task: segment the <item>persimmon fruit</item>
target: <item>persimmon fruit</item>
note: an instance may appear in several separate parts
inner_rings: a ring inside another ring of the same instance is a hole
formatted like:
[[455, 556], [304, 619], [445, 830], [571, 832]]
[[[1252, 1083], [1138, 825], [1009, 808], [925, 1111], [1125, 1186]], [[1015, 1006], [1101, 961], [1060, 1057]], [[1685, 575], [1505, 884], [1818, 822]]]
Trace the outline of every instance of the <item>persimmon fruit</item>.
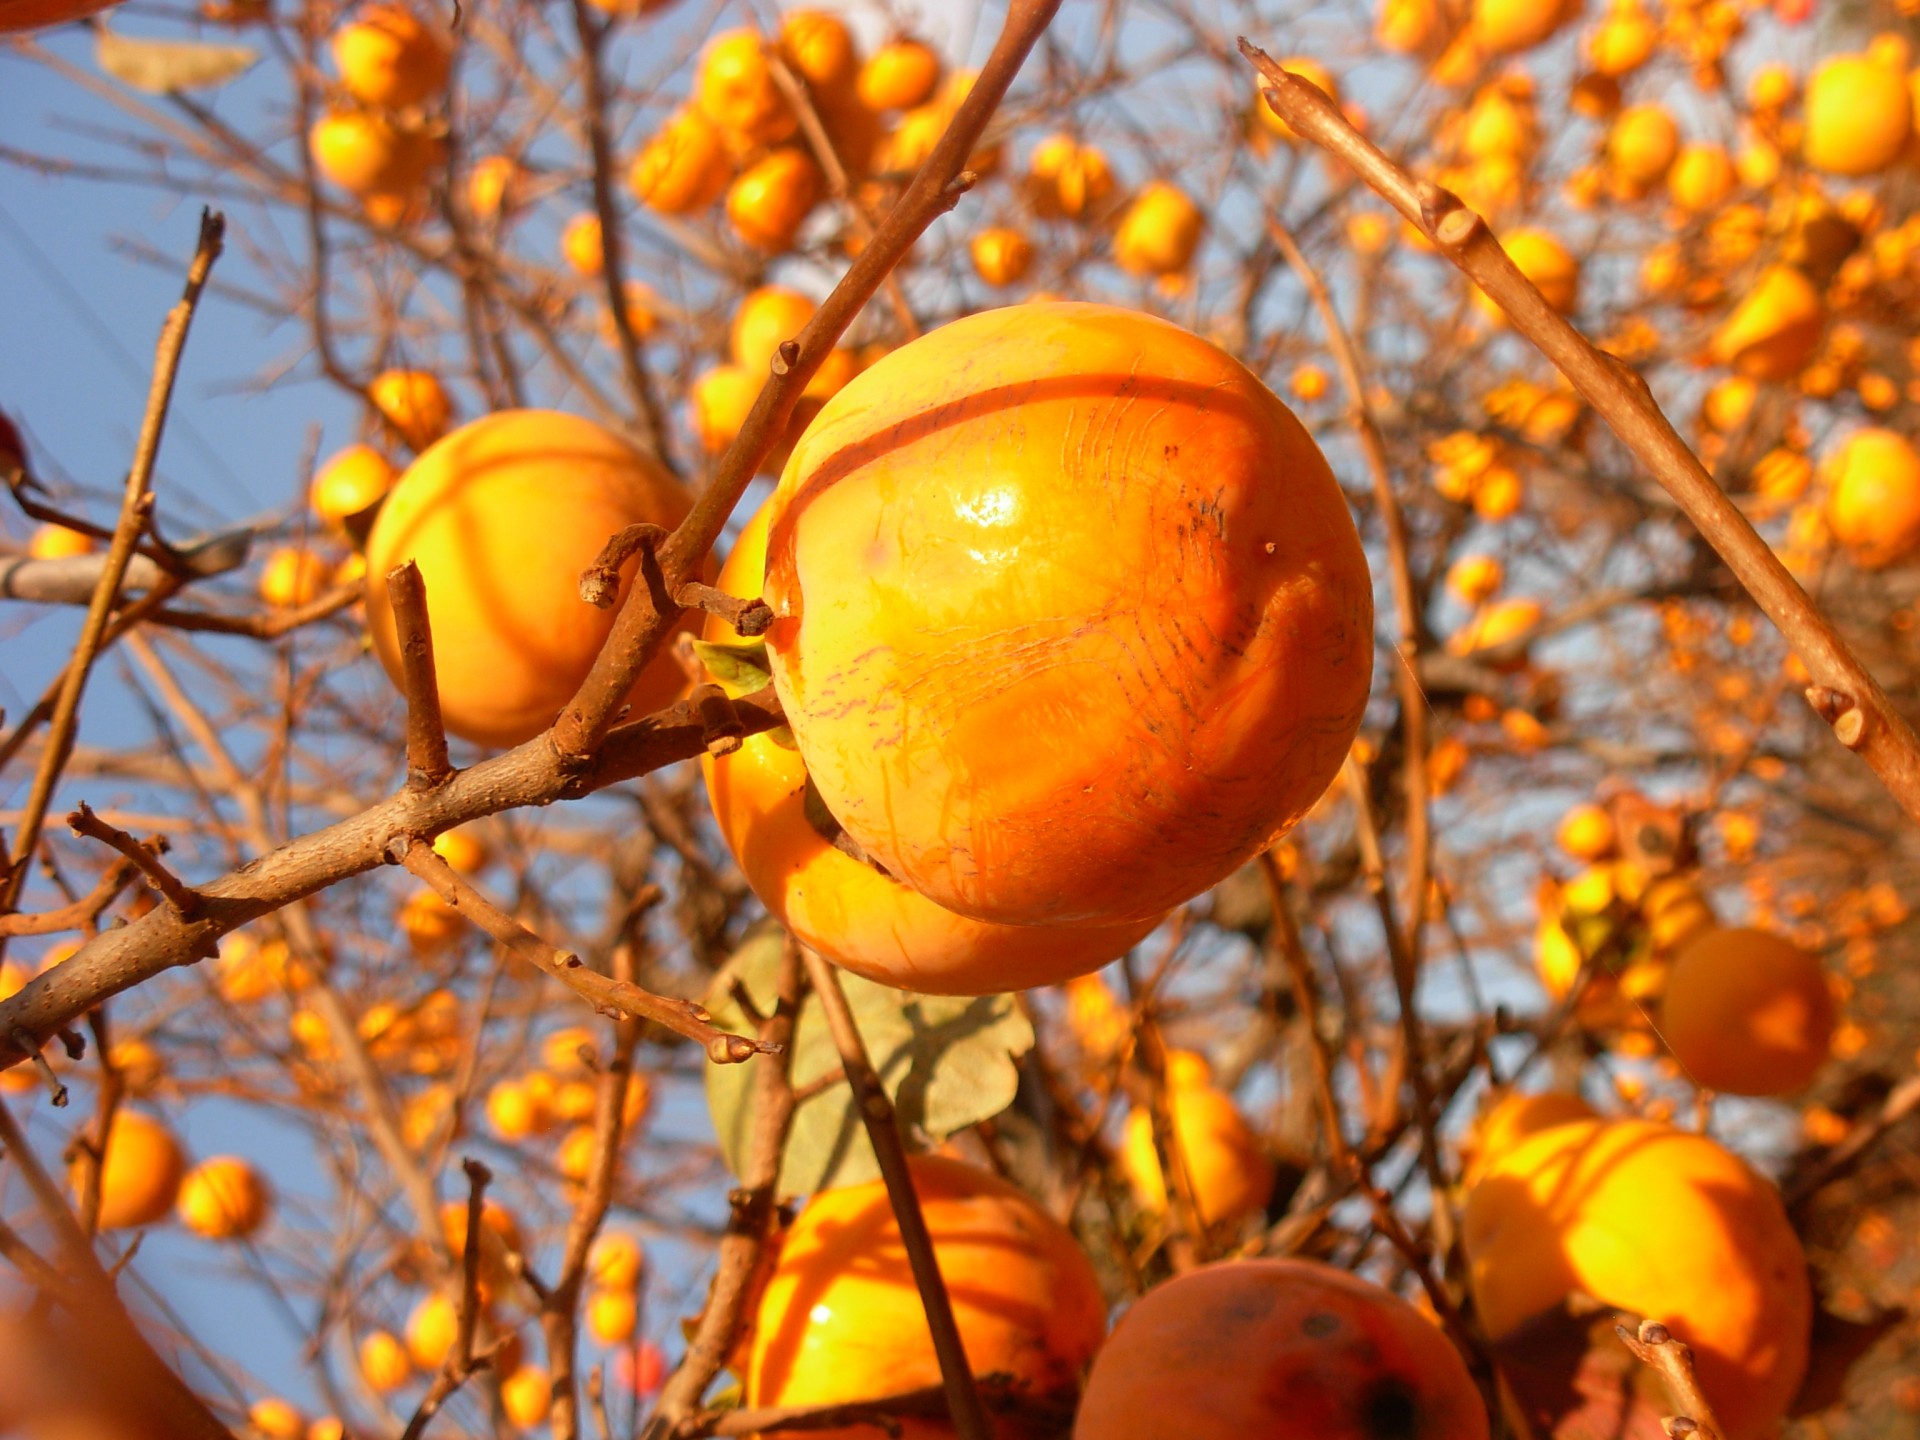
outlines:
[[[1204, 1079], [1181, 1084], [1170, 1067], [1166, 1098], [1174, 1143], [1190, 1183], [1200, 1223], [1207, 1226], [1235, 1225], [1265, 1208], [1275, 1183], [1276, 1167], [1231, 1096]], [[1140, 1204], [1150, 1212], [1165, 1212], [1169, 1202], [1168, 1188], [1154, 1141], [1152, 1117], [1147, 1108], [1135, 1108], [1128, 1117], [1121, 1154], [1122, 1167]]]
[[1663, 1323], [1694, 1349], [1697, 1375], [1730, 1440], [1757, 1440], [1772, 1433], [1797, 1390], [1807, 1361], [1812, 1305], [1805, 1258], [1776, 1190], [1737, 1156], [1708, 1138], [1642, 1120], [1592, 1120], [1553, 1126], [1529, 1137], [1493, 1161], [1468, 1194], [1461, 1231], [1478, 1313], [1490, 1337], [1498, 1341], [1578, 1295]]
[[[425, 583], [443, 717], [450, 732], [485, 746], [514, 746], [546, 729], [584, 678], [612, 626], [615, 611], [587, 605], [579, 596], [579, 579], [615, 531], [642, 521], [672, 528], [689, 507], [681, 487], [644, 455], [594, 422], [556, 412], [525, 410], [495, 413], [462, 427], [425, 451], [401, 477], [387, 498], [369, 536], [367, 618], [375, 654], [398, 685], [402, 662], [384, 576], [407, 559], [418, 563]], [[635, 718], [671, 702], [684, 682], [678, 667], [663, 653], [638, 679], [628, 699]], [[638, 561], [630, 559], [622, 574], [629, 581]]]
[[358, 101], [373, 106], [400, 108], [419, 104], [441, 94], [448, 84], [452, 55], [446, 39], [407, 8], [396, 4], [371, 4], [363, 7], [333, 36], [332, 49], [343, 87]]
[[[822, 816], [809, 813], [807, 770], [799, 752], [772, 736], [759, 734], [730, 755], [701, 758], [708, 796], [721, 833], [748, 882], [767, 909], [806, 943], [845, 968], [872, 980], [923, 993], [999, 993], [1055, 983], [1099, 969], [1131, 948], [1157, 923], [1155, 918], [1104, 926], [998, 925], [955, 914], [837, 846]], [[718, 579], [719, 588], [742, 599], [760, 595], [772, 506], [763, 506], [743, 529]], [[732, 629], [715, 617], [705, 626], [708, 641], [732, 640]]]
[[243, 1238], [255, 1232], [266, 1220], [270, 1206], [269, 1190], [257, 1170], [245, 1160], [230, 1156], [216, 1156], [201, 1163], [186, 1174], [179, 1188], [177, 1206], [180, 1218], [188, 1228], [205, 1238], [218, 1240]]
[[[820, 1192], [807, 1203], [789, 1230], [759, 1302], [745, 1378], [747, 1405], [811, 1405], [880, 1398], [939, 1384], [940, 1373], [924, 1311], [883, 1181]], [[1068, 1231], [1019, 1190], [991, 1173], [948, 1157], [911, 1156], [909, 1166], [970, 1367], [977, 1376], [1000, 1374], [1037, 1400], [1071, 1399], [1105, 1332], [1105, 1303], [1093, 1267]], [[944, 1422], [902, 1419], [901, 1440], [930, 1440], [952, 1433]], [[823, 1440], [869, 1440], [871, 1426], [812, 1431]]]
[[1409, 1303], [1379, 1286], [1319, 1262], [1297, 1259], [1248, 1259], [1203, 1266], [1157, 1286], [1128, 1311], [1096, 1358], [1072, 1432], [1073, 1440], [1421, 1440], [1482, 1440], [1490, 1433], [1485, 1407], [1462, 1359], [1441, 1331]]
[[1356, 731], [1372, 673], [1372, 593], [1365, 559], [1343, 496], [1317, 446], [1283, 403], [1225, 351], [1160, 319], [1106, 306], [1053, 301], [975, 314], [892, 351], [830, 399], [796, 445], [775, 494], [764, 594], [776, 614], [766, 640], [774, 681], [805, 764], [827, 811], [884, 870], [953, 912], [1009, 925], [1149, 920], [1209, 887], [1281, 836], [1327, 788]]
[[[165, 1125], [143, 1112], [122, 1107], [115, 1111], [109, 1126], [100, 1165], [98, 1224], [102, 1230], [133, 1228], [152, 1224], [164, 1218], [174, 1206], [186, 1165], [177, 1141]], [[75, 1162], [76, 1181], [81, 1165]]]
[[1834, 1002], [1819, 958], [1783, 937], [1753, 928], [1710, 928], [1696, 934], [1676, 955], [1661, 999], [1661, 1033], [1684, 1070], [1702, 1087], [1750, 1097], [1788, 1095], [1806, 1086], [1827, 1058], [1836, 1018]]

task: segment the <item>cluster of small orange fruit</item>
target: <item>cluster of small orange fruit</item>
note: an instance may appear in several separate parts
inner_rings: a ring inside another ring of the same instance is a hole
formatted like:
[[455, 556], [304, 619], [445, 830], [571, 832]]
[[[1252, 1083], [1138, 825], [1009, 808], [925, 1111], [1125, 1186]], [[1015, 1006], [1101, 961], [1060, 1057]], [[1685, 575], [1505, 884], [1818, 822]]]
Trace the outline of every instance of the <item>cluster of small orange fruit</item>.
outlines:
[[[97, 1224], [104, 1230], [139, 1228], [158, 1223], [174, 1212], [185, 1227], [206, 1239], [226, 1241], [249, 1238], [266, 1222], [271, 1211], [271, 1194], [265, 1181], [251, 1163], [233, 1156], [216, 1156], [189, 1167], [177, 1139], [164, 1123], [142, 1110], [122, 1106], [114, 1111], [104, 1145], [99, 1148]], [[73, 1178], [76, 1194], [85, 1190], [91, 1161], [76, 1157]]]
[[[564, 1127], [553, 1161], [555, 1170], [571, 1185], [585, 1182], [596, 1151], [592, 1121], [599, 1093], [594, 1077], [599, 1059], [591, 1030], [575, 1026], [554, 1031], [541, 1042], [541, 1065], [498, 1081], [488, 1090], [485, 1105], [488, 1122], [503, 1141], [518, 1142], [551, 1134]], [[647, 1078], [637, 1074], [629, 1078], [623, 1101], [623, 1137], [630, 1137], [648, 1112], [652, 1096]]]
[[1535, 957], [1549, 995], [1577, 1004], [1577, 1020], [1589, 1030], [1607, 1034], [1616, 1053], [1639, 1058], [1669, 1053], [1671, 1071], [1703, 1089], [1745, 1096], [1783, 1096], [1802, 1091], [1828, 1059], [1838, 1021], [1834, 987], [1819, 958], [1784, 936], [1757, 928], [1723, 926], [1687, 868], [1663, 867], [1658, 873], [1619, 852], [1615, 816], [1608, 808], [1587, 803], [1568, 812], [1557, 831], [1561, 848], [1586, 866], [1568, 881], [1542, 879]]

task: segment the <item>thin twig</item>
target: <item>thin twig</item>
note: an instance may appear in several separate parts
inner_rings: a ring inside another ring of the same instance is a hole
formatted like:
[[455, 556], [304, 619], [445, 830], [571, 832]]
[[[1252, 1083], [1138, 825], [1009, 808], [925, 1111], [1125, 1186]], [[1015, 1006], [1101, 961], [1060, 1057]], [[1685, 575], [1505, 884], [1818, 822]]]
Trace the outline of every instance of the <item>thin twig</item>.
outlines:
[[160, 859], [167, 847], [163, 836], [151, 841], [141, 841], [129, 833], [102, 820], [87, 803], [83, 802], [66, 817], [73, 833], [109, 846], [142, 872], [180, 919], [190, 921], [199, 913], [202, 903], [198, 893], [175, 875]]
[[806, 987], [798, 944], [788, 936], [777, 976], [775, 1009], [758, 1026], [758, 1039], [773, 1052], [754, 1071], [751, 1131], [737, 1189], [729, 1195], [729, 1214], [705, 1308], [696, 1322], [682, 1362], [666, 1380], [643, 1440], [702, 1433], [688, 1427], [703, 1395], [729, 1359], [748, 1322], [745, 1310], [756, 1270], [777, 1217], [778, 1179], [797, 1102], [791, 1083], [792, 1035]]
[[448, 905], [473, 922], [514, 955], [551, 975], [600, 1010], [649, 1020], [699, 1043], [713, 1063], [739, 1063], [765, 1051], [762, 1043], [715, 1027], [704, 1008], [690, 1001], [661, 996], [587, 968], [578, 955], [551, 945], [496, 905], [422, 841], [403, 836], [394, 842], [390, 855], [439, 895]]
[[443, 784], [452, 772], [437, 686], [432, 634], [424, 581], [416, 563], [411, 559], [389, 571], [385, 578], [402, 666], [402, 686], [407, 709], [408, 788], [415, 791], [432, 790]]
[[1417, 181], [1357, 131], [1333, 101], [1311, 83], [1292, 75], [1243, 37], [1239, 48], [1266, 81], [1266, 102], [1293, 128], [1344, 163], [1422, 232], [1498, 306], [1516, 331], [1539, 348], [1669, 494], [1780, 631], [1818, 686], [1850, 698], [1861, 717], [1850, 748], [1858, 752], [1909, 816], [1920, 820], [1920, 740], [1882, 688], [1731, 499], [1716, 484], [1655, 403], [1643, 379], [1598, 349], [1548, 303], [1508, 256], [1481, 218], [1439, 185]]
[[486, 1166], [470, 1158], [461, 1163], [469, 1183], [466, 1216], [466, 1228], [460, 1275], [460, 1297], [455, 1341], [403, 1431], [402, 1440], [417, 1440], [444, 1404], [485, 1361], [475, 1359], [474, 1342], [481, 1309], [480, 1288], [484, 1193], [493, 1176]]
[[0, 936], [23, 936], [52, 934], [96, 925], [99, 917], [118, 897], [139, 868], [133, 861], [121, 858], [107, 867], [91, 892], [58, 909], [30, 914], [0, 915]]
[[817, 952], [803, 945], [801, 950], [811, 986], [820, 1000], [827, 1024], [856, 1099], [859, 1112], [875, 1153], [932, 1336], [951, 1419], [959, 1440], [990, 1440], [992, 1429], [978, 1393], [911, 1174], [892, 1103], [872, 1063], [835, 969]]
[[1412, 577], [1406, 523], [1394, 487], [1383, 436], [1370, 404], [1360, 358], [1325, 282], [1300, 249], [1290, 231], [1274, 217], [1268, 217], [1268, 234], [1301, 280], [1321, 318], [1348, 400], [1348, 416], [1367, 464], [1386, 543], [1398, 634], [1398, 662], [1394, 678], [1400, 707], [1407, 836], [1407, 874], [1402, 903], [1406, 947], [1416, 974], [1422, 963], [1427, 892], [1431, 867], [1430, 786], [1427, 774], [1427, 699], [1417, 676], [1425, 637]]
[[[77, 731], [80, 704], [92, 664], [100, 649], [138, 539], [147, 527], [154, 499], [151, 483], [175, 383], [188, 334], [208, 277], [222, 249], [225, 223], [219, 212], [202, 211], [197, 249], [180, 299], [169, 313], [160, 334], [146, 409], [109, 550], [52, 712], [48, 741], [35, 774], [16, 839], [12, 872], [0, 879], [0, 912], [15, 909], [54, 792]], [[149, 597], [164, 594], [158, 586]]]
[[1661, 1375], [1677, 1412], [1666, 1426], [1669, 1436], [1691, 1436], [1698, 1440], [1724, 1440], [1724, 1433], [1696, 1377], [1692, 1349], [1657, 1321], [1645, 1320], [1635, 1329], [1624, 1323], [1615, 1325], [1615, 1333], [1634, 1356]]

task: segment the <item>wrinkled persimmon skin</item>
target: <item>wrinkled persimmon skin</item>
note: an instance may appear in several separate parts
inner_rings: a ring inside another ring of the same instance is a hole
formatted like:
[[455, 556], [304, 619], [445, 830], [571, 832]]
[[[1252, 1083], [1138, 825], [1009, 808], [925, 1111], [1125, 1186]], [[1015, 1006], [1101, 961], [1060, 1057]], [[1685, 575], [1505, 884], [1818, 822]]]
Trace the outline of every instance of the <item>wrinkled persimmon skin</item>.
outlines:
[[[1057, 983], [1098, 969], [1123, 954], [1155, 927], [1154, 918], [1115, 926], [1012, 926], [991, 924], [955, 914], [834, 846], [805, 812], [806, 768], [798, 752], [762, 734], [729, 755], [701, 757], [709, 800], [723, 837], [756, 896], [803, 941], [842, 966], [871, 980], [926, 994], [997, 994]], [[762, 507], [743, 529], [720, 575], [717, 588], [744, 599], [760, 594], [771, 505]], [[725, 643], [736, 636], [718, 617], [707, 620], [705, 639]]]
[[1461, 1358], [1441, 1331], [1404, 1300], [1377, 1286], [1320, 1262], [1290, 1259], [1230, 1261], [1193, 1270], [1153, 1289], [1124, 1315], [1097, 1358], [1072, 1432], [1074, 1440], [1454, 1440], [1485, 1440], [1490, 1431], [1483, 1402]]
[[1343, 497], [1316, 445], [1283, 404], [1224, 351], [1162, 320], [1112, 307], [1056, 302], [974, 314], [894, 351], [832, 398], [796, 446], [777, 490], [765, 593], [777, 616], [767, 638], [775, 685], [826, 806], [870, 857], [948, 910], [1002, 923], [1111, 922], [1155, 916], [1214, 884], [1293, 825], [1333, 779], [1359, 723], [1372, 671], [1372, 593], [1365, 560]]
[[1461, 1231], [1477, 1310], [1489, 1337], [1498, 1342], [1577, 1295], [1662, 1323], [1692, 1347], [1698, 1379], [1729, 1440], [1761, 1440], [1776, 1433], [1806, 1369], [1813, 1306], [1805, 1257], [1775, 1188], [1729, 1151], [1705, 1137], [1646, 1121], [1593, 1119], [1554, 1126], [1523, 1140], [1488, 1165], [1467, 1196]]
[[[882, 1398], [940, 1384], [940, 1372], [924, 1310], [883, 1181], [874, 1181], [815, 1194], [788, 1231], [758, 1307], [744, 1382], [748, 1406], [829, 1404]], [[1106, 1309], [1096, 1273], [1070, 1233], [1016, 1187], [975, 1166], [941, 1156], [917, 1155], [908, 1162], [964, 1348], [975, 1377], [997, 1374], [1036, 1401], [1069, 1403], [1106, 1330]], [[901, 1440], [935, 1440], [955, 1434], [945, 1421], [905, 1418]], [[879, 1440], [883, 1430], [864, 1424], [807, 1432], [824, 1440]], [[995, 1425], [996, 1440], [1014, 1440], [1028, 1433], [1009, 1418]]]

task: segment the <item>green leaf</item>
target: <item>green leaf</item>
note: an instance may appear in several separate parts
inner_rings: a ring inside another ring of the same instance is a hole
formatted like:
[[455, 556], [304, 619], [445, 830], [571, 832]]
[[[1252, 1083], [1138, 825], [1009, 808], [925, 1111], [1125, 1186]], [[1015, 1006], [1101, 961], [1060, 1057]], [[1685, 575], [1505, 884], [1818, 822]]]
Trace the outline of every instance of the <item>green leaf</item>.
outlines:
[[[930, 1145], [1007, 1109], [1019, 1083], [1016, 1060], [1034, 1044], [1033, 1028], [1010, 995], [978, 997], [925, 996], [880, 985], [842, 971], [843, 988], [870, 1055], [893, 1102], [908, 1142]], [[876, 1178], [879, 1170], [844, 1077], [807, 1096], [797, 1108], [780, 1174], [779, 1195], [782, 1200]], [[754, 1023], [733, 996], [737, 984], [762, 1015], [773, 1009], [784, 933], [772, 924], [752, 934], [723, 968], [706, 1003], [717, 1025], [750, 1034]], [[738, 1176], [751, 1134], [754, 1061], [742, 1065], [706, 1067], [707, 1098], [723, 1157]], [[841, 1067], [818, 1001], [809, 995], [798, 1018], [792, 1061], [792, 1083], [804, 1093]]]
[[768, 686], [772, 678], [764, 640], [758, 638], [736, 642], [692, 641], [692, 648], [713, 681], [734, 699]]
[[[731, 698], [736, 699], [760, 690], [772, 682], [764, 638], [732, 642], [691, 641], [693, 650], [710, 677]], [[765, 733], [776, 743], [789, 750], [798, 749], [789, 726], [781, 726]]]
[[261, 55], [252, 47], [132, 38], [112, 32], [103, 22], [95, 28], [95, 54], [100, 68], [129, 87], [151, 94], [166, 94], [186, 90], [216, 88], [230, 82], [254, 67]]

